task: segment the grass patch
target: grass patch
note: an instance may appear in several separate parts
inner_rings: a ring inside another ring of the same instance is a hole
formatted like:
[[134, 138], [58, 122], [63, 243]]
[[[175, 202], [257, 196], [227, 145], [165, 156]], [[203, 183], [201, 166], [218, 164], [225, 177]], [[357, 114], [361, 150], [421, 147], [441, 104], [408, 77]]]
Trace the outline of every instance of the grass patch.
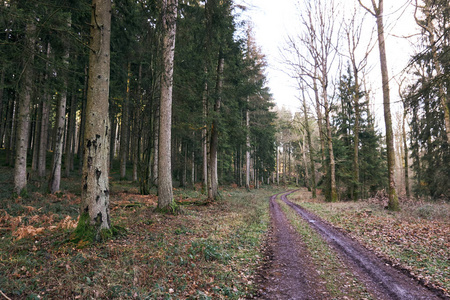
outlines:
[[281, 208], [289, 221], [301, 236], [304, 243], [316, 268], [318, 275], [325, 284], [327, 290], [333, 299], [373, 299], [373, 296], [367, 290], [364, 285], [353, 275], [352, 270], [347, 267], [330, 247], [322, 238], [319, 234], [314, 231], [295, 211], [282, 201], [278, 200]]
[[383, 199], [370, 199], [365, 201], [353, 202], [327, 203], [310, 199], [299, 194], [293, 194], [289, 198], [336, 226], [346, 231], [353, 237], [375, 252], [380, 256], [390, 261], [395, 266], [408, 271], [412, 275], [427, 285], [442, 290], [448, 297], [450, 293], [450, 204], [418, 201], [401, 201], [401, 211], [394, 213], [385, 210]]

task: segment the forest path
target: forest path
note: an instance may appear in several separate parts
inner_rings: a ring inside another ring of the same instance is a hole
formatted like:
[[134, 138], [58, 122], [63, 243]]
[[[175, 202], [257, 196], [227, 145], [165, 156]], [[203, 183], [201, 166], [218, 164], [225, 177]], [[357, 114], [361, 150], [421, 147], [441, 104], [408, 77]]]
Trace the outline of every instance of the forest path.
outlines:
[[[317, 268], [311, 258], [310, 253], [301, 237], [290, 223], [277, 202], [278, 193], [270, 198], [270, 209], [272, 226], [267, 243], [265, 263], [263, 268], [259, 275], [261, 284], [259, 299], [325, 299], [334, 298], [326, 288], [326, 282], [318, 275]], [[297, 216], [302, 218], [315, 230], [351, 271], [370, 293], [374, 299], [440, 299], [436, 295], [415, 281], [386, 263], [360, 244], [300, 206], [291, 202], [286, 198], [292, 191], [281, 194], [280, 199], [294, 210]], [[343, 295], [342, 299], [350, 299]], [[366, 297], [362, 295], [358, 300]]]

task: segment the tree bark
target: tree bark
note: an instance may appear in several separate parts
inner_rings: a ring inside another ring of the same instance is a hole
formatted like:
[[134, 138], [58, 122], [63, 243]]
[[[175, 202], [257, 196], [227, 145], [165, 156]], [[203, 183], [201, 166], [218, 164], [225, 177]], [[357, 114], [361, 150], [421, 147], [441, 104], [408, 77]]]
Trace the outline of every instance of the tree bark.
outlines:
[[311, 132], [309, 124], [309, 120], [308, 115], [306, 103], [306, 99], [303, 95], [303, 105], [305, 124], [305, 129], [306, 133], [309, 152], [310, 163], [311, 173], [311, 182], [312, 198], [316, 198], [317, 196], [316, 192], [315, 165], [312, 144]]
[[56, 120], [55, 130], [54, 135], [55, 143], [55, 147], [53, 153], [52, 168], [50, 177], [49, 182], [49, 192], [53, 194], [60, 190], [61, 168], [61, 164], [63, 148], [63, 139], [65, 122], [66, 100], [67, 95], [66, 91], [63, 91], [60, 96], [58, 100]]
[[30, 55], [25, 56], [23, 61], [24, 65], [23, 76], [21, 80], [21, 89], [19, 102], [16, 147], [16, 154], [14, 168], [14, 192], [19, 195], [26, 189], [27, 181], [27, 149], [29, 133], [31, 96], [33, 84], [33, 74], [34, 50], [35, 37], [34, 36], [36, 29], [35, 24], [29, 23], [26, 27], [25, 37], [26, 48]]
[[222, 50], [220, 50], [217, 70], [216, 93], [215, 98], [214, 111], [215, 115], [213, 121], [211, 131], [210, 154], [209, 167], [211, 171], [211, 188], [210, 186], [211, 194], [209, 195], [210, 200], [215, 200], [218, 196], [218, 167], [217, 163], [218, 147], [218, 125], [221, 103], [223, 83], [224, 57], [223, 59]]
[[128, 143], [129, 121], [129, 113], [130, 91], [131, 64], [132, 63], [128, 62], [127, 67], [127, 78], [126, 93], [122, 108], [121, 130], [120, 137], [120, 148], [119, 152], [120, 162], [120, 178], [125, 180], [126, 176], [126, 168], [128, 152]]
[[174, 203], [173, 197], [171, 155], [171, 135], [172, 113], [172, 100], [173, 78], [174, 58], [177, 12], [178, 0], [163, 0], [164, 7], [163, 24], [164, 35], [163, 40], [163, 66], [164, 70], [162, 74], [161, 85], [160, 112], [159, 141], [158, 176], [158, 210], [168, 210]]
[[97, 240], [101, 229], [110, 229], [109, 188], [108, 169], [110, 125], [108, 116], [109, 112], [110, 56], [111, 16], [111, 0], [93, 0], [90, 37], [89, 74], [87, 96], [85, 129], [83, 143], [84, 147], [80, 220], [88, 220], [85, 224], [78, 223], [78, 227], [86, 224], [95, 231]]
[[359, 197], [359, 139], [359, 135], [360, 127], [359, 123], [360, 117], [359, 96], [359, 85], [358, 72], [356, 62], [352, 60], [354, 76], [355, 80], [355, 90], [353, 94], [353, 99], [355, 112], [354, 135], [354, 147], [353, 166], [353, 170], [352, 175], [353, 179], [352, 190], [352, 197], [354, 201], [357, 201]]
[[76, 127], [76, 100], [75, 91], [72, 91], [71, 97], [70, 110], [68, 117], [68, 127], [66, 144], [65, 155], [66, 156], [65, 161], [65, 177], [69, 177], [71, 169], [73, 171], [73, 160], [75, 139], [76, 131], [75, 133]]
[[409, 200], [410, 197], [409, 178], [409, 157], [407, 142], [406, 129], [405, 120], [406, 122], [407, 111], [405, 106], [404, 109], [402, 121], [402, 138], [403, 142], [404, 158], [404, 167], [405, 187], [406, 196]]
[[376, 15], [376, 19], [378, 35], [378, 43], [379, 47], [382, 81], [383, 101], [386, 137], [388, 168], [389, 192], [389, 199], [388, 208], [393, 211], [399, 210], [399, 202], [396, 190], [395, 179], [394, 175], [395, 161], [394, 145], [392, 123], [392, 119], [390, 109], [390, 99], [389, 80], [384, 36], [383, 13], [383, 0], [379, 0], [379, 4], [378, 9], [376, 6], [374, 0], [373, 0], [373, 4]]
[[[247, 130], [246, 141], [246, 189], [249, 190], [250, 190], [250, 131], [249, 114], [249, 110], [247, 107], [246, 112], [246, 126]], [[247, 102], [248, 104], [249, 100], [247, 97]]]
[[203, 154], [202, 161], [202, 172], [203, 176], [202, 181], [202, 188], [206, 195], [208, 189], [208, 138], [207, 134], [208, 130], [207, 128], [208, 104], [208, 93], [207, 68], [205, 67], [204, 73], [205, 77], [204, 82], [204, 86], [202, 98], [203, 110], [203, 115], [204, 121], [202, 131], [202, 150]]
[[[66, 119], [66, 108], [67, 98], [68, 80], [68, 76], [67, 71], [63, 70], [63, 89], [61, 92], [56, 110], [57, 110], [55, 129], [54, 137], [55, 139], [55, 146], [53, 154], [53, 158], [52, 167], [51, 173], [49, 181], [49, 191], [53, 194], [60, 190], [61, 172], [62, 155], [64, 150], [63, 147], [63, 142]], [[63, 64], [65, 68], [68, 68], [69, 62], [69, 51], [67, 43], [65, 46], [65, 51], [63, 59]], [[66, 137], [66, 144], [71, 142], [69, 138], [70, 134], [68, 129]], [[70, 26], [70, 20], [69, 22], [69, 28]], [[68, 157], [65, 158], [68, 160]], [[70, 159], [69, 164], [70, 166]]]

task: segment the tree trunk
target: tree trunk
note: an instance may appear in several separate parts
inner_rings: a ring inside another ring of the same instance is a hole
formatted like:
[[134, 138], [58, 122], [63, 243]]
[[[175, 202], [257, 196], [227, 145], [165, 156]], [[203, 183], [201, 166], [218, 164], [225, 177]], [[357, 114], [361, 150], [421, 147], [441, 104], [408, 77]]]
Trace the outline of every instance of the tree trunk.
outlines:
[[32, 149], [33, 153], [32, 162], [32, 169], [33, 171], [37, 171], [39, 163], [38, 158], [39, 160], [39, 142], [40, 130], [41, 126], [40, 125], [42, 121], [42, 111], [41, 107], [42, 103], [39, 104], [35, 106], [35, 118], [34, 125], [33, 142]]
[[47, 151], [48, 135], [49, 115], [49, 111], [50, 107], [48, 103], [50, 101], [48, 92], [44, 92], [44, 98], [41, 104], [41, 124], [39, 144], [38, 170], [38, 176], [42, 178], [46, 177], [46, 157]]
[[352, 197], [355, 202], [359, 199], [359, 190], [360, 186], [359, 175], [359, 135], [360, 127], [359, 123], [360, 117], [359, 96], [360, 97], [359, 89], [358, 68], [357, 70], [356, 61], [352, 60], [353, 69], [355, 81], [355, 90], [353, 94], [353, 101], [355, 112], [354, 135], [354, 147], [353, 166], [353, 170], [352, 175], [353, 179], [352, 190]]
[[[313, 86], [315, 98], [316, 106], [316, 110], [318, 121], [319, 136], [321, 148], [321, 163], [323, 167], [325, 163], [325, 139], [323, 127], [323, 119], [320, 101], [319, 93], [316, 80], [317, 79], [313, 78]], [[314, 76], [317, 76], [315, 71]]]
[[279, 148], [277, 145], [276, 150], [276, 180], [278, 187], [279, 185], [280, 180], [279, 175], [280, 160], [279, 155]]
[[211, 169], [211, 191], [210, 200], [217, 199], [218, 195], [218, 168], [217, 164], [218, 146], [218, 121], [220, 110], [222, 94], [223, 81], [224, 59], [222, 54], [222, 50], [220, 50], [217, 71], [216, 94], [214, 108], [215, 116], [213, 120], [211, 131], [210, 154], [209, 168]]
[[76, 117], [76, 98], [75, 91], [72, 91], [71, 98], [71, 102], [70, 111], [68, 117], [68, 127], [66, 144], [65, 155], [65, 177], [69, 177], [71, 169], [73, 171], [73, 157], [74, 153], [73, 150], [75, 142]]
[[379, 0], [379, 6], [377, 9], [374, 3], [374, 9], [376, 13], [376, 19], [378, 35], [378, 41], [380, 58], [382, 81], [383, 101], [386, 137], [388, 167], [389, 193], [389, 199], [388, 208], [393, 211], [399, 210], [399, 201], [397, 195], [394, 176], [395, 160], [394, 145], [392, 123], [390, 108], [389, 80], [386, 55], [384, 35], [383, 14], [383, 0]]
[[85, 129], [83, 143], [84, 147], [80, 220], [77, 227], [87, 226], [93, 229], [98, 240], [101, 229], [110, 229], [109, 189], [108, 168], [109, 146], [109, 107], [110, 57], [111, 13], [111, 0], [93, 0], [90, 36], [89, 74], [87, 96]]
[[[63, 139], [66, 120], [66, 107], [67, 97], [68, 75], [66, 71], [63, 71], [63, 75], [64, 80], [63, 85], [63, 89], [59, 98], [58, 104], [56, 109], [57, 113], [56, 118], [54, 138], [55, 138], [55, 146], [53, 156], [52, 168], [49, 183], [49, 191], [53, 194], [60, 190], [61, 172], [61, 166], [63, 150]], [[68, 63], [69, 56], [69, 50], [67, 44], [66, 46], [65, 53], [63, 59], [63, 64], [67, 69], [69, 62]], [[70, 142], [68, 138], [69, 134], [68, 130], [66, 140], [66, 144]]]
[[208, 186], [208, 138], [207, 134], [208, 130], [207, 127], [208, 105], [208, 93], [207, 68], [205, 67], [204, 73], [205, 77], [203, 93], [202, 97], [203, 111], [203, 115], [204, 121], [203, 119], [202, 138], [202, 151], [203, 155], [202, 160], [202, 172], [203, 176], [202, 181], [202, 189], [206, 194], [209, 189]]
[[163, 0], [164, 9], [163, 24], [164, 35], [163, 40], [163, 71], [161, 81], [160, 116], [159, 137], [158, 180], [158, 210], [169, 210], [174, 205], [172, 185], [171, 147], [172, 102], [173, 75], [174, 61], [175, 40], [176, 32], [176, 24], [178, 0]]
[[80, 136], [79, 143], [78, 156], [82, 159], [79, 159], [79, 168], [81, 174], [83, 169], [84, 146], [84, 138], [86, 123], [86, 117], [87, 113], [86, 110], [87, 104], [88, 82], [88, 66], [85, 66], [84, 88], [83, 91], [82, 108], [81, 112], [80, 129]]
[[54, 135], [55, 143], [55, 147], [53, 153], [52, 168], [50, 177], [49, 182], [49, 192], [53, 194], [60, 190], [61, 168], [61, 164], [63, 148], [63, 140], [65, 120], [66, 100], [67, 94], [64, 90], [59, 97], [58, 101], [57, 110], [56, 122]]
[[305, 127], [309, 152], [310, 163], [311, 173], [311, 182], [312, 198], [316, 198], [317, 197], [316, 192], [315, 165], [312, 144], [311, 132], [309, 124], [309, 120], [308, 115], [306, 103], [306, 99], [303, 95], [303, 106], [305, 123]]
[[407, 199], [411, 198], [410, 197], [409, 178], [409, 160], [408, 155], [409, 157], [407, 142], [406, 129], [405, 120], [406, 122], [407, 111], [405, 106], [404, 109], [402, 121], [402, 138], [403, 142], [404, 158], [404, 168], [405, 186], [405, 190]]
[[34, 35], [36, 30], [35, 24], [29, 23], [26, 27], [25, 37], [26, 45], [26, 49], [30, 53], [23, 60], [24, 65], [23, 76], [21, 83], [21, 88], [18, 112], [17, 138], [16, 141], [16, 154], [14, 168], [14, 192], [19, 195], [26, 189], [27, 181], [27, 148], [29, 132], [31, 95], [32, 94], [33, 80], [34, 47], [35, 39]]
[[110, 170], [113, 168], [113, 164], [116, 146], [116, 140], [117, 124], [117, 120], [116, 116], [115, 111], [112, 111], [111, 113], [110, 120], [111, 128], [110, 145], [109, 164], [109, 168]]
[[155, 111], [154, 124], [153, 141], [154, 145], [153, 150], [153, 157], [152, 164], [153, 162], [152, 171], [152, 183], [153, 185], [158, 186], [158, 168], [159, 162], [158, 164], [159, 152], [159, 140], [160, 112], [159, 105], [158, 105]]
[[[333, 149], [332, 138], [330, 119], [329, 113], [330, 111], [328, 103], [327, 97], [325, 94], [324, 99], [325, 111], [325, 118], [327, 134], [327, 142], [329, 155], [330, 165], [330, 190], [329, 201], [331, 202], [335, 202], [339, 199], [338, 198], [336, 187], [335, 166], [335, 161]], [[326, 91], [323, 92], [326, 93]]]
[[126, 169], [128, 149], [128, 140], [129, 122], [128, 118], [129, 112], [130, 90], [131, 64], [132, 63], [128, 62], [127, 67], [127, 78], [126, 95], [123, 103], [122, 110], [121, 128], [120, 139], [120, 148], [119, 152], [120, 164], [120, 178], [125, 180], [126, 176]]
[[[249, 190], [250, 188], [250, 130], [249, 115], [249, 111], [247, 107], [246, 112], [246, 126], [247, 130], [246, 141], [246, 189]], [[248, 104], [249, 100], [247, 97], [247, 102]]]

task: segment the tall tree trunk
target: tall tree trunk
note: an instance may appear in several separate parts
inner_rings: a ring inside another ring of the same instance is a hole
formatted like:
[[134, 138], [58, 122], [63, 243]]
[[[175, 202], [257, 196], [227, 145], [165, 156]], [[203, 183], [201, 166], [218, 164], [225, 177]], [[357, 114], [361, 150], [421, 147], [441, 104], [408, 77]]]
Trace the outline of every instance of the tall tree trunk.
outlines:
[[353, 190], [352, 195], [353, 201], [357, 201], [359, 197], [359, 185], [360, 187], [359, 180], [359, 138], [360, 124], [359, 126], [360, 114], [359, 99], [360, 95], [359, 90], [359, 85], [358, 72], [355, 61], [353, 64], [353, 70], [355, 79], [355, 90], [353, 94], [353, 99], [355, 112], [354, 133], [354, 143], [353, 170], [352, 175], [353, 179], [352, 190]]
[[129, 114], [130, 92], [130, 86], [131, 68], [131, 64], [132, 63], [128, 62], [127, 67], [127, 78], [126, 93], [122, 108], [121, 130], [120, 137], [120, 148], [119, 152], [120, 164], [120, 178], [125, 180], [126, 176], [126, 168], [128, 152], [128, 143], [129, 121]]
[[163, 42], [163, 71], [161, 81], [160, 116], [159, 137], [158, 179], [158, 210], [168, 210], [174, 203], [173, 196], [172, 177], [171, 154], [171, 136], [172, 114], [172, 98], [173, 78], [174, 58], [177, 12], [178, 0], [163, 0], [164, 9], [163, 24], [164, 33]]
[[7, 165], [14, 166], [14, 160], [13, 162], [14, 157], [13, 153], [14, 145], [14, 138], [13, 140], [14, 133], [15, 123], [17, 111], [17, 103], [15, 95], [11, 98], [9, 102], [5, 125], [5, 143], [6, 155], [5, 160], [7, 164]]
[[42, 178], [46, 177], [46, 161], [47, 149], [48, 137], [49, 113], [50, 107], [48, 103], [50, 102], [48, 91], [44, 92], [44, 98], [41, 104], [41, 124], [39, 143], [38, 171], [38, 176]]
[[67, 93], [64, 90], [59, 97], [58, 104], [56, 108], [57, 112], [55, 130], [54, 135], [55, 143], [55, 147], [53, 152], [53, 156], [51, 173], [49, 181], [49, 192], [53, 194], [60, 190], [61, 168], [61, 163], [63, 148], [63, 140], [65, 120], [66, 102]]
[[71, 96], [71, 100], [70, 111], [68, 117], [68, 127], [66, 144], [65, 155], [65, 177], [69, 177], [71, 169], [73, 171], [73, 158], [74, 152], [73, 150], [75, 142], [76, 118], [76, 98], [75, 91], [72, 91]]
[[383, 19], [383, 0], [379, 0], [379, 4], [378, 9], [373, 1], [376, 18], [378, 36], [378, 43], [379, 47], [382, 81], [383, 101], [386, 137], [388, 168], [389, 192], [389, 199], [388, 208], [393, 211], [399, 210], [399, 202], [396, 190], [394, 172], [395, 164], [394, 141], [392, 125], [392, 120], [390, 108], [389, 80], [386, 55]]
[[324, 103], [325, 109], [325, 118], [327, 137], [327, 142], [329, 158], [329, 171], [330, 189], [329, 202], [336, 202], [338, 198], [337, 195], [336, 185], [335, 168], [335, 161], [332, 140], [332, 136], [330, 120], [330, 110], [325, 89], [323, 92]]
[[108, 167], [109, 149], [109, 100], [110, 64], [111, 7], [111, 0], [93, 0], [90, 36], [89, 74], [86, 109], [86, 119], [83, 143], [84, 147], [80, 220], [77, 227], [88, 226], [93, 229], [96, 234], [96, 239], [99, 239], [101, 230], [110, 228], [110, 223]]
[[79, 143], [78, 156], [82, 159], [79, 159], [79, 169], [82, 174], [83, 167], [84, 155], [84, 153], [85, 148], [84, 147], [84, 139], [86, 124], [86, 120], [87, 114], [86, 110], [87, 104], [88, 82], [88, 66], [85, 66], [84, 73], [85, 71], [83, 95], [82, 104], [81, 116], [80, 125], [80, 136]]
[[279, 153], [279, 148], [277, 145], [276, 150], [276, 180], [278, 187], [279, 185], [280, 180], [279, 175], [280, 160]]
[[[62, 93], [61, 92], [56, 110], [57, 111], [55, 129], [54, 138], [55, 136], [55, 146], [53, 156], [52, 168], [49, 183], [49, 191], [53, 194], [60, 190], [61, 172], [61, 168], [63, 149], [63, 142], [64, 132], [66, 120], [66, 104], [67, 100], [68, 80], [68, 76], [67, 71], [63, 70], [63, 76], [64, 80]], [[63, 64], [66, 69], [69, 64], [69, 51], [67, 43], [65, 46], [65, 53], [63, 59]], [[68, 138], [69, 134], [67, 131], [66, 144], [70, 142]], [[70, 26], [70, 20], [69, 22], [69, 28]]]
[[160, 117], [160, 110], [159, 105], [158, 105], [155, 111], [154, 122], [153, 138], [153, 142], [154, 148], [153, 146], [152, 173], [152, 184], [156, 186], [158, 186], [158, 176], [159, 154], [159, 139]]
[[39, 104], [35, 106], [35, 118], [34, 125], [33, 142], [32, 149], [33, 153], [32, 162], [32, 169], [33, 171], [37, 171], [39, 163], [38, 161], [39, 157], [39, 142], [40, 130], [42, 119], [42, 111], [41, 107], [42, 103]]
[[316, 192], [315, 165], [312, 144], [311, 132], [309, 124], [309, 120], [308, 115], [306, 103], [306, 99], [303, 95], [303, 105], [305, 124], [305, 129], [306, 133], [310, 159], [311, 177], [311, 182], [312, 198], [316, 198], [317, 197]]
[[[246, 127], [247, 131], [246, 140], [246, 189], [249, 190], [250, 188], [250, 129], [249, 114], [249, 110], [247, 107], [246, 112]], [[248, 104], [249, 100], [247, 97], [247, 102]]]
[[323, 119], [321, 106], [320, 102], [319, 91], [317, 86], [316, 73], [317, 73], [315, 70], [313, 81], [313, 88], [315, 97], [316, 107], [316, 112], [318, 120], [319, 137], [320, 141], [321, 149], [321, 163], [325, 171], [326, 168], [324, 167], [325, 161], [325, 139], [323, 127]]
[[216, 93], [214, 108], [215, 115], [213, 121], [211, 131], [210, 156], [209, 167], [211, 170], [211, 192], [210, 199], [217, 199], [218, 195], [218, 167], [217, 163], [218, 147], [218, 121], [220, 111], [222, 94], [223, 81], [224, 59], [221, 49], [219, 52], [219, 58], [217, 70]]
[[409, 160], [408, 155], [409, 157], [407, 142], [406, 129], [405, 120], [406, 122], [407, 111], [405, 106], [404, 108], [402, 122], [402, 138], [403, 142], [404, 158], [404, 168], [405, 184], [405, 188], [406, 196], [409, 200], [410, 197], [409, 178]]
[[23, 60], [24, 65], [23, 76], [21, 80], [21, 88], [18, 112], [17, 139], [16, 142], [16, 154], [14, 168], [14, 192], [20, 194], [26, 188], [27, 182], [27, 148], [29, 132], [30, 118], [30, 108], [33, 83], [34, 44], [35, 40], [34, 33], [35, 35], [36, 27], [34, 23], [27, 24], [25, 34], [26, 48], [30, 55], [25, 56]]
[[208, 111], [208, 91], [207, 68], [205, 67], [204, 73], [205, 77], [204, 82], [204, 87], [202, 96], [203, 112], [203, 116], [202, 141], [202, 155], [203, 153], [202, 162], [202, 172], [203, 176], [202, 181], [202, 189], [206, 194], [209, 189], [208, 186], [208, 135], [207, 137], [208, 129], [207, 121]]
[[109, 166], [110, 170], [112, 169], [113, 165], [114, 158], [116, 145], [116, 140], [117, 124], [117, 120], [116, 115], [114, 110], [112, 111], [111, 112], [110, 121], [111, 127], [110, 146]]

